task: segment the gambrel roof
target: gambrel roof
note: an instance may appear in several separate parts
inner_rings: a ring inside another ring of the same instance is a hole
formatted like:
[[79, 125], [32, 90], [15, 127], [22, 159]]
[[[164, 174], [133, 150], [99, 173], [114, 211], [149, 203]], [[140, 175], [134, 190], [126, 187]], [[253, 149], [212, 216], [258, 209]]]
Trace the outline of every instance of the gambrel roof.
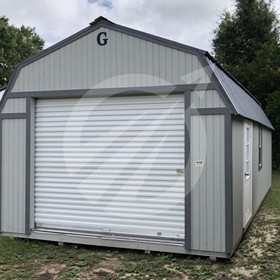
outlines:
[[16, 68], [13, 76], [6, 90], [5, 94], [11, 92], [21, 71], [24, 67], [45, 57], [89, 34], [101, 28], [105, 28], [117, 32], [131, 36], [172, 49], [190, 54], [197, 57], [199, 61], [208, 75], [210, 80], [219, 90], [223, 96], [230, 113], [244, 117], [257, 122], [271, 129], [274, 129], [261, 107], [260, 103], [237, 81], [219, 65], [211, 55], [206, 51], [188, 46], [169, 40], [136, 30], [116, 24], [102, 17], [100, 17], [95, 20], [86, 28], [64, 40], [59, 43], [16, 65]]

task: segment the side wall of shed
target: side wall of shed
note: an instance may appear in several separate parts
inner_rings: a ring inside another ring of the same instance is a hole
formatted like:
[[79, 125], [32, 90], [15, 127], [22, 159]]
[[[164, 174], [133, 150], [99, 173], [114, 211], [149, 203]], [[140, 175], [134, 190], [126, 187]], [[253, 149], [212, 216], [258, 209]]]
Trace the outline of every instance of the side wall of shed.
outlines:
[[253, 136], [253, 206], [253, 215], [255, 215], [260, 206], [271, 185], [272, 179], [272, 134], [270, 130], [262, 126], [262, 147], [263, 145], [262, 152], [262, 166], [263, 167], [259, 168], [259, 132], [260, 126], [254, 123]]
[[[263, 136], [263, 152], [262, 150], [263, 158], [262, 168], [259, 168], [259, 133], [260, 125], [254, 122], [253, 123], [253, 127], [252, 170], [252, 215], [254, 216], [258, 210], [271, 185], [272, 164], [271, 143], [271, 130], [268, 129], [262, 126]], [[232, 125], [232, 138], [233, 148], [232, 146], [233, 156], [233, 247], [237, 244], [243, 233], [243, 180], [244, 176], [243, 167], [244, 125], [244, 120], [241, 118], [234, 118]]]

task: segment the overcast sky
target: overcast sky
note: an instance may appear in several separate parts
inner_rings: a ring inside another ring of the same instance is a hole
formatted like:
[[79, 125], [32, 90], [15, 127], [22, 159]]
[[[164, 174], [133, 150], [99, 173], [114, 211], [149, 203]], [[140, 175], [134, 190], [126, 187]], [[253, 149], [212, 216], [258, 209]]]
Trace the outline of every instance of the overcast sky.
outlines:
[[[78, 31], [88, 26], [88, 24], [101, 15], [116, 23], [183, 43], [192, 46], [209, 51], [211, 51], [211, 41], [213, 36], [212, 32], [215, 27], [221, 13], [225, 9], [231, 11], [234, 9], [234, 0], [0, 0], [1, 6], [0, 15], [4, 15], [9, 18], [11, 23], [17, 26], [23, 25], [28, 26], [35, 27], [37, 32], [46, 42], [45, 46], [48, 47], [56, 43]], [[280, 0], [275, 0], [275, 6], [276, 10], [280, 15]]]

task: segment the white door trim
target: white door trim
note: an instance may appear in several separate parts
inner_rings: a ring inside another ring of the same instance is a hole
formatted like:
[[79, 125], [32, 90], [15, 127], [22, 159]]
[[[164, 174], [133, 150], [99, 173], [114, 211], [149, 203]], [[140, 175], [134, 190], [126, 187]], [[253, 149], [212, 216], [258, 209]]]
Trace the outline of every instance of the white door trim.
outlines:
[[243, 152], [243, 227], [244, 229], [247, 225], [252, 216], [252, 147], [253, 126], [252, 122], [246, 120], [245, 122], [244, 120], [244, 131]]

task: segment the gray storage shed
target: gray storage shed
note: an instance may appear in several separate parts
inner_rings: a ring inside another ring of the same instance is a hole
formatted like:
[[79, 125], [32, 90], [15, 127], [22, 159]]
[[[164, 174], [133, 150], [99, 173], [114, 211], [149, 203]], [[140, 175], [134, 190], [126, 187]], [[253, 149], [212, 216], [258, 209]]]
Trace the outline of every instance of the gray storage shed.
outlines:
[[61, 42], [18, 64], [2, 99], [0, 108], [1, 174], [1, 235], [37, 239], [169, 252], [227, 258], [231, 257], [252, 218], [256, 213], [271, 185], [271, 133], [273, 128], [257, 100], [213, 59], [207, 52], [112, 23], [101, 16], [83, 30]]

